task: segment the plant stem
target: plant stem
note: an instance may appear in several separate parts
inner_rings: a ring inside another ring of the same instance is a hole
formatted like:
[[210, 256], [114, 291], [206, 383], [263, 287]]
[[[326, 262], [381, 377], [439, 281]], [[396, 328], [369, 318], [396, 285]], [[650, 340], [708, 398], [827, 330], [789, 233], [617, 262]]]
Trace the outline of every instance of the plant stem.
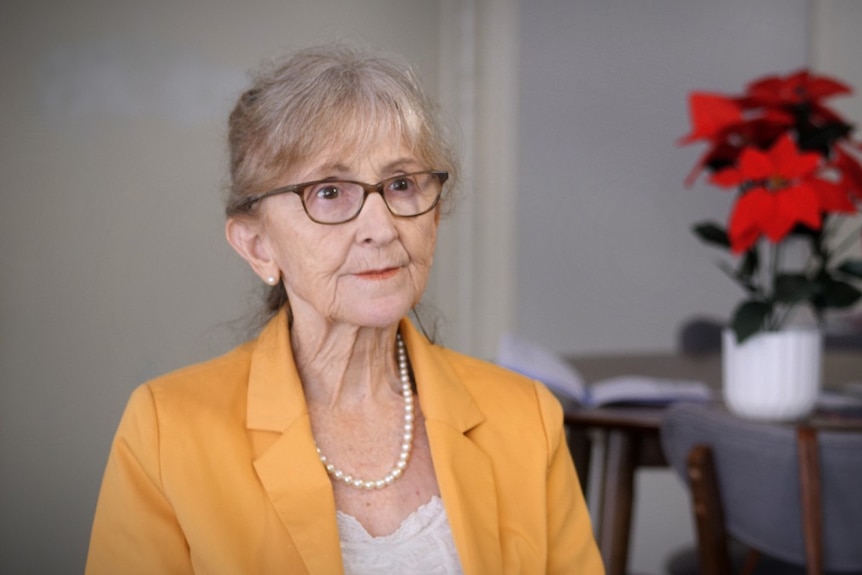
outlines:
[[[781, 247], [781, 243], [766, 243], [769, 250], [769, 263], [768, 263], [766, 283], [770, 290], [768, 298], [775, 302], [776, 288], [776, 281], [779, 263]], [[765, 320], [765, 329], [768, 331], [775, 331], [781, 326], [776, 317], [777, 312], [773, 311]]]

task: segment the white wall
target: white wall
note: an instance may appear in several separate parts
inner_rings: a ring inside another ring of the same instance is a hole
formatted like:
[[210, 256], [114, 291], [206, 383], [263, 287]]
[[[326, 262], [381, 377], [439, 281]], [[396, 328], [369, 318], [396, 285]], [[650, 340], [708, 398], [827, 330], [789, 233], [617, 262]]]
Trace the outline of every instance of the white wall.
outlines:
[[246, 70], [290, 48], [342, 38], [363, 41], [400, 54], [415, 64], [433, 91], [437, 81], [439, 16], [437, 2], [297, 0], [288, 2], [203, 0], [75, 1], [5, 0], [0, 21], [0, 167], [2, 194], [0, 213], [0, 565], [0, 573], [81, 573], [94, 503], [112, 434], [132, 387], [158, 374], [223, 351], [245, 337], [243, 324], [234, 323], [256, 307], [255, 282], [223, 240], [222, 189], [226, 169], [224, 126], [228, 111], [246, 81]]
[[859, 31], [862, 24], [862, 3], [857, 0], [813, 0], [811, 19], [811, 63], [813, 68], [822, 73], [832, 75], [851, 84], [855, 92], [853, 97], [836, 98], [833, 102], [835, 108], [857, 126], [856, 139], [860, 138], [859, 129], [862, 123], [862, 60], [859, 56], [862, 43]]
[[696, 146], [677, 148], [674, 142], [688, 132], [687, 94], [694, 89], [735, 92], [760, 74], [793, 70], [806, 64], [808, 8], [806, 0], [644, 0], [535, 0], [521, 3], [521, 81], [519, 190], [517, 216], [517, 330], [562, 352], [672, 349], [677, 325], [695, 312], [727, 316], [742, 293], [714, 265], [720, 253], [700, 244], [690, 231], [691, 224], [702, 219], [725, 219], [732, 195], [706, 185], [685, 189], [682, 182], [704, 148]]

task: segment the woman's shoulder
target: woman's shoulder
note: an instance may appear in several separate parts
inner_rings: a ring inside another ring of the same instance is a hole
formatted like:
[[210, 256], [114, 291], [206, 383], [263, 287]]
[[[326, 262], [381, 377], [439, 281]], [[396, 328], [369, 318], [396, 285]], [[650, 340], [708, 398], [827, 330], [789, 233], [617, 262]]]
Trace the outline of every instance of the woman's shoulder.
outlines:
[[183, 484], [191, 469], [222, 459], [230, 451], [243, 454], [247, 448], [246, 427], [247, 386], [251, 352], [248, 345], [243, 345], [221, 356], [176, 370], [141, 384], [132, 393], [125, 407], [114, 441], [124, 446], [121, 451], [139, 460], [164, 484], [180, 481], [174, 485]]
[[471, 380], [495, 382], [518, 387], [531, 386], [535, 383], [532, 379], [487, 360], [468, 355], [446, 348], [440, 348], [448, 363], [462, 376], [467, 376]]
[[224, 354], [208, 360], [183, 367], [152, 379], [139, 386], [147, 389], [156, 401], [180, 401], [184, 399], [199, 401], [206, 398], [210, 401], [216, 400], [221, 396], [232, 397], [238, 388], [247, 385], [253, 347], [253, 342], [247, 342]]
[[559, 403], [551, 392], [540, 382], [492, 362], [443, 348], [442, 352], [462, 383], [479, 402], [486, 403], [505, 403], [508, 410], [512, 404], [522, 406], [526, 409], [530, 406], [538, 406], [544, 409], [552, 408]]

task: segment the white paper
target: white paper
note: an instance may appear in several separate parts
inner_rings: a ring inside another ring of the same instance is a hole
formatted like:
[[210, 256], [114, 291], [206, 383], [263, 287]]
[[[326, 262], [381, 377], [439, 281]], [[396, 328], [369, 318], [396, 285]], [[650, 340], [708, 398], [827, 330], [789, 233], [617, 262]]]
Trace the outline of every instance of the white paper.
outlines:
[[710, 401], [714, 395], [708, 385], [701, 381], [659, 378], [635, 375], [624, 375], [596, 382], [589, 386], [589, 405], [595, 406], [619, 403], [653, 404], [661, 405], [676, 401]]
[[706, 383], [699, 381], [658, 378], [639, 375], [624, 375], [607, 379], [587, 385], [577, 370], [561, 357], [540, 345], [512, 334], [506, 334], [500, 338], [496, 361], [500, 365], [543, 383], [550, 389], [564, 398], [572, 399], [585, 406], [592, 407], [617, 403], [648, 405], [662, 405], [674, 401], [707, 401], [713, 398], [713, 392]]

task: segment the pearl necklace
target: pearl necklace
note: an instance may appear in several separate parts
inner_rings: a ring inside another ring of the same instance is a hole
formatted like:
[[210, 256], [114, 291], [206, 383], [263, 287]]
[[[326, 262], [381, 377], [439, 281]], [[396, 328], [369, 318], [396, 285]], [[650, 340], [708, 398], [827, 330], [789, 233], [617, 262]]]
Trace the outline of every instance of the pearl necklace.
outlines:
[[339, 469], [317, 448], [318, 455], [326, 470], [333, 478], [353, 487], [366, 490], [381, 489], [389, 486], [404, 473], [411, 453], [413, 440], [413, 428], [414, 412], [412, 387], [406, 351], [401, 335], [396, 335], [398, 364], [401, 383], [401, 389], [405, 404], [405, 408], [402, 441], [400, 452], [397, 462], [384, 478], [377, 480], [365, 480], [351, 475]]

